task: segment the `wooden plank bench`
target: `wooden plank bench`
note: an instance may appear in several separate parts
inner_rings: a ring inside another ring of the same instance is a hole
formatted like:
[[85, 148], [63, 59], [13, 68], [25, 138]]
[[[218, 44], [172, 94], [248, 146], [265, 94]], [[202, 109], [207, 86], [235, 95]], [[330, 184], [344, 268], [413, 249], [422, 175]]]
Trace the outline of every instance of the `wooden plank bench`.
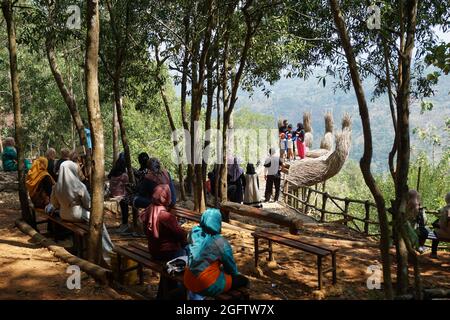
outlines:
[[[144, 284], [143, 273], [143, 267], [148, 268], [164, 277], [177, 281], [179, 283], [183, 284], [183, 273], [168, 274], [165, 267], [165, 263], [159, 261], [153, 260], [147, 248], [137, 243], [129, 243], [127, 246], [123, 245], [115, 246], [114, 250], [117, 254], [118, 266], [118, 275], [119, 283], [123, 285], [124, 274], [137, 269], [139, 277], [140, 284]], [[247, 288], [239, 288], [241, 289], [232, 290], [215, 297], [215, 300], [249, 300], [249, 294]], [[122, 260], [124, 257], [132, 260], [138, 263], [139, 265], [121, 270]]]
[[199, 223], [201, 218], [201, 215], [190, 210], [176, 206], [170, 209], [170, 211], [171, 213], [180, 218], [182, 218]]
[[[268, 252], [269, 256], [269, 261], [273, 261], [273, 253], [272, 244], [273, 242], [304, 251], [313, 254], [317, 256], [318, 280], [318, 287], [321, 291], [323, 284], [323, 274], [331, 272], [332, 274], [332, 283], [336, 284], [337, 280], [336, 261], [336, 253], [338, 249], [327, 246], [319, 246], [286, 236], [262, 230], [258, 230], [251, 234], [254, 236], [255, 263], [255, 267], [258, 267], [259, 254], [262, 253]], [[331, 268], [323, 271], [322, 259], [328, 256], [331, 256]], [[268, 241], [268, 249], [259, 249], [259, 239], [263, 239]]]
[[[44, 210], [36, 208], [32, 205], [30, 205], [36, 225], [47, 223], [52, 223], [54, 226], [57, 225], [73, 234], [74, 238], [74, 247], [75, 253], [78, 257], [83, 258], [86, 247], [86, 240], [89, 233], [89, 225], [85, 222], [74, 222], [64, 221], [59, 217], [52, 216], [47, 214]], [[53, 232], [53, 237], [56, 242], [58, 234]], [[41, 219], [37, 219], [38, 213], [40, 218]]]

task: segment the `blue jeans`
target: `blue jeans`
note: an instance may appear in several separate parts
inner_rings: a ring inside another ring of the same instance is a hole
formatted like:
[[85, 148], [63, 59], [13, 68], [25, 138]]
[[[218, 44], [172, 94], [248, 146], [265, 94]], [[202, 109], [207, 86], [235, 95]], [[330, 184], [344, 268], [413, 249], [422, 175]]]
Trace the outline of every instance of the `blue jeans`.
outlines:
[[137, 208], [146, 208], [151, 204], [151, 200], [149, 198], [140, 196], [135, 196], [133, 200], [133, 206]]

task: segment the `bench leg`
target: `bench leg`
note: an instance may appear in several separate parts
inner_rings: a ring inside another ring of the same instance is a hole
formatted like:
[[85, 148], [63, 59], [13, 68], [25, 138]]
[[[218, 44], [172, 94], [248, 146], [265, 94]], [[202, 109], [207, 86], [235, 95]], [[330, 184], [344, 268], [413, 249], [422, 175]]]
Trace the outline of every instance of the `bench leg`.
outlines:
[[254, 264], [255, 262], [255, 268], [259, 267], [258, 266], [259, 250], [259, 242], [257, 237], [254, 237], [254, 242], [255, 260]]
[[323, 283], [322, 275], [323, 277], [322, 270], [322, 257], [320, 256], [319, 255], [317, 259], [318, 273], [318, 287], [320, 291], [322, 288], [322, 281]]
[[117, 255], [118, 273], [118, 282], [123, 285], [124, 281], [123, 282], [124, 276], [124, 275], [122, 271], [122, 258], [121, 254], [118, 253]]
[[144, 282], [144, 276], [142, 263], [141, 265], [139, 262], [138, 267], [139, 283], [141, 286]]
[[273, 255], [272, 242], [270, 239], [268, 242], [268, 249], [269, 257], [269, 261], [273, 261]]
[[336, 259], [336, 255], [334, 252], [332, 255], [332, 278], [333, 284], [336, 284], [337, 282], [337, 276]]

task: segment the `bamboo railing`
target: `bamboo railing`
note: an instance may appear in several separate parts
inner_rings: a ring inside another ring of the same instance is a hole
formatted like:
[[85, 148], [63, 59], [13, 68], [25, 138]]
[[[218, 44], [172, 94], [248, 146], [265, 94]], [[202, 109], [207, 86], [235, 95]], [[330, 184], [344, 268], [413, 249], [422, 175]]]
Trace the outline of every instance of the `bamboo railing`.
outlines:
[[[377, 215], [375, 204], [367, 200], [352, 199], [335, 196], [329, 194], [325, 190], [321, 191], [317, 188], [307, 187], [299, 187], [284, 177], [284, 185], [282, 190], [283, 198], [285, 205], [299, 212], [307, 214], [320, 222], [334, 222], [341, 223], [358, 232], [363, 233], [369, 236], [379, 236], [379, 223], [376, 219]], [[359, 207], [356, 210], [355, 206]]]

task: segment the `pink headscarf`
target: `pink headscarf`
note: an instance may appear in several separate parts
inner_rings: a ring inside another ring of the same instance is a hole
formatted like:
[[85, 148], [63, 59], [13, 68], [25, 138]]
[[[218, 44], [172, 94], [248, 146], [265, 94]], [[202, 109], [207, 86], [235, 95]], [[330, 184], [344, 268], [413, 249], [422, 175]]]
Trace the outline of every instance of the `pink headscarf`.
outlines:
[[152, 204], [147, 207], [140, 215], [140, 219], [144, 225], [145, 231], [147, 236], [151, 236], [154, 238], [159, 238], [159, 231], [158, 224], [159, 216], [164, 212], [168, 212], [167, 208], [171, 202], [171, 194], [169, 185], [165, 184], [161, 184], [155, 187], [152, 197]]

